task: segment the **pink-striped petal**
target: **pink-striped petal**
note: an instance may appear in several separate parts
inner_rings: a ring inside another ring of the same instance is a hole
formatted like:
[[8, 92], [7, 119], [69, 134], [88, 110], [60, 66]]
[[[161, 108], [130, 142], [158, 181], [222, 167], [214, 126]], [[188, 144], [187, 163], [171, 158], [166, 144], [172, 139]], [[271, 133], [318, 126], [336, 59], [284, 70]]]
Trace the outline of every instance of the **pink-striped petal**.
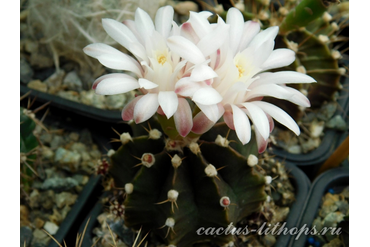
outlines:
[[158, 95], [158, 102], [167, 118], [168, 119], [173, 116], [173, 114], [177, 111], [178, 105], [178, 98], [176, 93], [172, 91], [160, 91]]
[[95, 93], [101, 95], [111, 95], [125, 93], [133, 90], [138, 88], [140, 86], [139, 85], [136, 79], [128, 75], [124, 74], [120, 74], [116, 73], [118, 74], [111, 74], [100, 77], [95, 81], [93, 85], [93, 89], [95, 89]]
[[126, 104], [122, 111], [121, 116], [124, 121], [129, 121], [133, 119], [134, 117], [134, 110], [135, 106], [139, 99], [140, 100], [143, 96], [144, 95], [140, 95], [131, 100], [130, 102]]
[[258, 151], [259, 153], [263, 153], [266, 149], [267, 147], [268, 141], [262, 137], [262, 136], [257, 129], [256, 131], [255, 129], [256, 143], [257, 141]]
[[174, 115], [174, 119], [176, 128], [179, 134], [184, 137], [187, 136], [192, 128], [193, 124], [192, 116], [192, 112], [188, 102], [183, 98], [179, 98], [178, 101], [178, 106], [177, 110]]
[[206, 83], [202, 82], [196, 82], [191, 80], [190, 77], [184, 77], [177, 81], [175, 87], [175, 93], [185, 97], [192, 97], [196, 91], [200, 89], [200, 88], [207, 87]]
[[223, 119], [224, 121], [230, 129], [235, 130], [235, 127], [233, 121], [233, 116], [232, 109], [230, 105], [231, 104], [227, 104], [224, 106], [224, 110]]
[[[211, 121], [201, 110], [194, 118], [193, 121], [193, 125], [192, 132], [193, 132], [197, 134], [202, 134], [206, 132], [210, 129], [212, 128], [215, 123], [216, 122]], [[222, 105], [223, 104], [218, 104], [220, 115], [223, 115], [224, 109]]]
[[278, 107], [272, 104], [265, 102], [259, 101], [253, 102], [253, 104], [254, 104], [261, 108], [262, 110], [268, 114], [278, 122], [285, 126], [291, 130], [297, 135], [301, 134], [300, 133], [300, 130], [296, 122], [284, 111]]
[[195, 44], [197, 44], [199, 42], [199, 38], [197, 34], [195, 32], [190, 22], [186, 22], [181, 25], [180, 33], [181, 35], [182, 36], [191, 41]]
[[233, 113], [233, 121], [235, 128], [236, 133], [240, 141], [241, 141], [243, 145], [249, 142], [251, 138], [251, 128], [249, 120], [246, 114], [238, 107], [234, 105], [231, 105]]
[[134, 117], [135, 123], [139, 123], [143, 122], [147, 120], [154, 115], [157, 110], [159, 105], [158, 100], [158, 95], [156, 94], [145, 94], [136, 104], [134, 110]]

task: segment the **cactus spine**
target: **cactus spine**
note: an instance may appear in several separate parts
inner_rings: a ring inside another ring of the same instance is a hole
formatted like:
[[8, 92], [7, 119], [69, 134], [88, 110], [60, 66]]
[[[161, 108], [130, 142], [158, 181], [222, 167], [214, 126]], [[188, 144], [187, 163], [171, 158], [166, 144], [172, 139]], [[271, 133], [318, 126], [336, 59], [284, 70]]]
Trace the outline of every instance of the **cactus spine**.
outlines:
[[20, 106], [20, 160], [21, 168], [20, 166], [21, 176], [21, 183], [25, 191], [28, 192], [30, 188], [32, 181], [33, 176], [38, 174], [37, 173], [34, 168], [34, 162], [37, 157], [39, 143], [37, 138], [34, 134], [35, 128], [36, 128], [36, 124], [33, 118], [34, 114], [30, 111]]
[[[254, 168], [248, 165], [248, 154], [257, 155], [257, 148], [254, 140], [244, 146], [235, 142], [228, 142], [237, 139], [234, 131], [228, 131], [228, 127], [224, 124], [218, 124], [211, 130], [196, 140], [177, 140], [169, 139], [164, 135], [158, 135], [161, 129], [151, 129], [147, 134], [142, 134], [143, 127], [132, 125], [134, 134], [133, 138], [123, 133], [122, 145], [115, 153], [110, 156], [110, 175], [114, 178], [115, 186], [119, 188], [125, 188], [126, 196], [124, 201], [125, 211], [124, 219], [127, 226], [137, 229], [150, 230], [162, 237], [167, 243], [176, 246], [187, 246], [200, 241], [207, 241], [222, 245], [234, 240], [231, 234], [215, 236], [198, 235], [196, 231], [202, 227], [221, 227], [225, 228], [231, 223], [236, 223], [250, 214], [259, 210], [266, 197], [265, 188], [266, 178]], [[152, 120], [150, 126], [159, 126]], [[154, 138], [152, 132], [157, 133]]]

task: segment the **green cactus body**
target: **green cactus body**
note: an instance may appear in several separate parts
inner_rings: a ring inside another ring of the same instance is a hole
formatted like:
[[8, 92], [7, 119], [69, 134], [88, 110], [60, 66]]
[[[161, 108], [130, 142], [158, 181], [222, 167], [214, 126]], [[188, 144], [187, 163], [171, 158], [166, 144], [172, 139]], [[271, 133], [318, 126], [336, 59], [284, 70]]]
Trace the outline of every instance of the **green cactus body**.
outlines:
[[301, 31], [294, 31], [287, 35], [286, 40], [293, 41], [299, 44], [303, 44], [298, 49], [296, 61], [292, 66], [296, 66], [296, 71], [299, 66], [303, 66], [306, 70], [306, 73], [316, 79], [317, 83], [310, 85], [308, 92], [308, 97], [311, 103], [312, 107], [320, 107], [324, 101], [329, 101], [334, 100], [334, 94], [341, 89], [340, 81], [341, 75], [340, 71], [338, 68], [338, 61], [332, 56], [331, 51], [328, 46], [324, 43], [316, 36], [306, 30]]
[[[37, 154], [31, 151], [35, 150], [39, 144], [38, 140], [34, 134], [34, 132], [36, 125], [34, 121], [29, 115], [25, 114], [26, 109], [20, 106], [20, 142], [21, 164], [21, 174], [26, 175], [20, 179], [26, 192], [29, 188], [32, 180], [28, 179], [33, 176], [35, 172], [31, 169], [33, 165], [33, 161], [37, 158]], [[26, 161], [28, 165], [25, 164]]]
[[[218, 124], [197, 141], [173, 140], [168, 139], [164, 136], [152, 138], [151, 133], [124, 139], [122, 146], [110, 157], [111, 164], [110, 174], [114, 179], [116, 187], [126, 188], [126, 197], [124, 201], [125, 211], [124, 219], [127, 226], [154, 232], [162, 238], [169, 244], [176, 246], [189, 246], [197, 242], [211, 242], [222, 245], [234, 240], [232, 234], [208, 235], [197, 235], [197, 230], [201, 228], [206, 229], [210, 227], [226, 229], [230, 223], [236, 224], [240, 220], [254, 212], [259, 211], [262, 204], [266, 199], [265, 186], [265, 177], [254, 168], [248, 166], [246, 155], [257, 154], [257, 148], [253, 140], [248, 144], [244, 146], [235, 142], [215, 142], [218, 135], [228, 136], [229, 140], [237, 140], [235, 131], [228, 132], [228, 127], [224, 124]], [[133, 125], [134, 133], [141, 133], [142, 126]], [[151, 127], [155, 126], [156, 122], [151, 122]]]

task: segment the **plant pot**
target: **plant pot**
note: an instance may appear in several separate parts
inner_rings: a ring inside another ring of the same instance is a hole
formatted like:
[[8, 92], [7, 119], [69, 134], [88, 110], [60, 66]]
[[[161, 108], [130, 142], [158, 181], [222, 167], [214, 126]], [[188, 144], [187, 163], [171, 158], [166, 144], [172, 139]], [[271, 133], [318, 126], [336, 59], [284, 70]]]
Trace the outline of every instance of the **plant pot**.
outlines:
[[[303, 210], [299, 218], [298, 229], [300, 229], [305, 226], [309, 229], [313, 228], [312, 224], [317, 215], [319, 209], [321, 204], [323, 195], [330, 190], [336, 193], [340, 193], [345, 187], [349, 185], [349, 170], [340, 166], [339, 168], [332, 169], [320, 175], [313, 183]], [[292, 237], [289, 246], [294, 247], [301, 247], [308, 246], [308, 242], [309, 235], [302, 234], [298, 237]]]
[[[92, 174], [88, 181], [84, 186], [81, 192], [79, 193], [77, 198], [64, 220], [59, 226], [58, 231], [53, 236], [58, 242], [62, 244], [66, 242], [67, 246], [74, 246], [77, 231], [79, 226], [84, 219], [86, 215], [90, 210], [92, 206], [96, 203], [102, 192], [101, 179], [101, 175], [96, 175]], [[69, 132], [76, 132], [80, 133], [83, 128], [87, 127], [83, 125], [88, 120], [80, 121], [68, 121], [67, 117], [56, 109], [51, 107], [51, 110], [45, 119], [44, 123], [51, 126], [64, 129]], [[100, 135], [95, 131], [89, 129], [94, 143], [97, 145], [102, 154], [106, 153], [106, 150], [110, 148], [109, 140]], [[50, 239], [47, 247], [57, 247], [59, 246], [54, 240]]]
[[[293, 154], [274, 146], [270, 149], [266, 149], [272, 154], [296, 165], [304, 171], [311, 180], [313, 179], [321, 164], [326, 160], [327, 160], [332, 153], [348, 135], [348, 129], [345, 131], [340, 131], [332, 129], [325, 129], [325, 133], [322, 139], [320, 146], [314, 150], [308, 153], [304, 154]], [[346, 122], [348, 127], [349, 115], [349, 78], [345, 78], [342, 84], [343, 88], [337, 101], [338, 105], [336, 112], [333, 116], [340, 115]]]
[[79, 115], [86, 117], [90, 119], [98, 120], [103, 122], [112, 123], [116, 123], [122, 120], [121, 115], [121, 111], [117, 110], [107, 110], [101, 109], [91, 106], [65, 99], [58, 96], [31, 89], [26, 86], [21, 84], [20, 87], [20, 91], [21, 95], [31, 91], [30, 96], [34, 98], [37, 97], [38, 101], [43, 103], [50, 102], [50, 105], [62, 110], [72, 112]]
[[[296, 200], [291, 207], [286, 223], [285, 227], [289, 229], [296, 226], [298, 222], [298, 218], [303, 208], [311, 186], [311, 183], [307, 176], [295, 165], [286, 161], [285, 165], [287, 169], [290, 173], [292, 177], [291, 180], [296, 190]], [[285, 247], [289, 243], [291, 236], [289, 235], [280, 235], [277, 239], [277, 241], [274, 247]]]
[[[297, 225], [298, 219], [303, 207], [307, 197], [311, 183], [307, 176], [296, 166], [290, 163], [284, 163], [287, 170], [291, 176], [291, 181], [296, 190], [295, 198], [296, 198], [295, 202], [291, 205], [289, 214], [286, 223], [285, 227], [291, 228]], [[97, 218], [103, 211], [107, 207], [99, 200], [87, 216], [84, 221], [80, 226], [79, 233], [82, 233], [86, 227], [85, 235], [82, 243], [82, 247], [91, 247], [93, 244], [93, 229], [99, 225]], [[289, 242], [291, 236], [287, 235], [282, 235], [277, 238], [277, 241], [274, 247], [285, 247]], [[101, 199], [107, 197], [108, 193], [107, 192], [102, 195]], [[88, 226], [86, 225], [89, 220]]]
[[[67, 246], [73, 246], [75, 243], [76, 233], [81, 221], [85, 218], [86, 212], [88, 212], [92, 205], [96, 203], [102, 190], [101, 183], [101, 176], [91, 175], [89, 182], [85, 186], [83, 190], [80, 194], [76, 202], [67, 216], [60, 226], [58, 231], [53, 237], [60, 243], [66, 242]], [[56, 247], [60, 246], [54, 241], [52, 239], [48, 246], [49, 247]]]

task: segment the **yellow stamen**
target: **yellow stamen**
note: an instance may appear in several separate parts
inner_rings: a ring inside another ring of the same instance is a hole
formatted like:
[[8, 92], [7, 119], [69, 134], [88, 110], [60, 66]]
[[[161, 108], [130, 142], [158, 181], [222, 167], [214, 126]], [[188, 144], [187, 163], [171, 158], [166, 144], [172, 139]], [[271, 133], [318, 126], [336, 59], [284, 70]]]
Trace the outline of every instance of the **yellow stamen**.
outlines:
[[157, 59], [158, 63], [160, 63], [162, 65], [167, 61], [166, 57], [164, 55], [160, 55]]
[[237, 64], [236, 66], [239, 72], [239, 78], [241, 78], [242, 77], [244, 72], [245, 72], [245, 69], [241, 66]]

